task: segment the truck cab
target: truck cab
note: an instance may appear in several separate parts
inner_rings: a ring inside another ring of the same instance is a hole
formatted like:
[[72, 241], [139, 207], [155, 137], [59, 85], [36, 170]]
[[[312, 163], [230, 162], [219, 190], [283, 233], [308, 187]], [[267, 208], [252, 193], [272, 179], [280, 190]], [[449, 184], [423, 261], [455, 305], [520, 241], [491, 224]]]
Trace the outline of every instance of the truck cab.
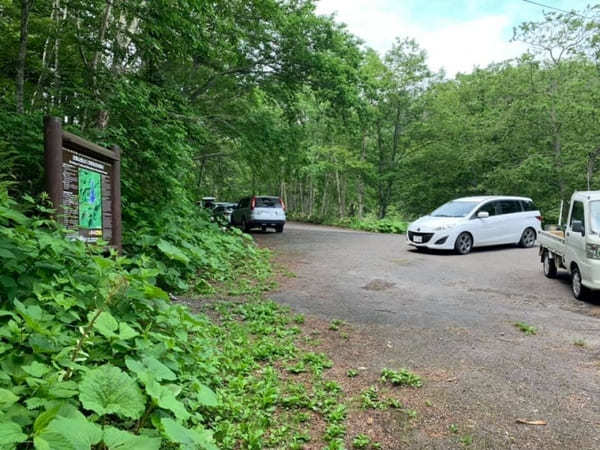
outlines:
[[544, 272], [547, 277], [553, 278], [556, 274], [558, 268], [566, 269], [571, 276], [573, 293], [576, 298], [583, 299], [592, 290], [600, 290], [600, 191], [583, 191], [574, 193], [571, 198], [568, 217], [563, 233], [555, 231], [551, 232], [541, 232], [540, 237], [540, 252], [544, 266]]

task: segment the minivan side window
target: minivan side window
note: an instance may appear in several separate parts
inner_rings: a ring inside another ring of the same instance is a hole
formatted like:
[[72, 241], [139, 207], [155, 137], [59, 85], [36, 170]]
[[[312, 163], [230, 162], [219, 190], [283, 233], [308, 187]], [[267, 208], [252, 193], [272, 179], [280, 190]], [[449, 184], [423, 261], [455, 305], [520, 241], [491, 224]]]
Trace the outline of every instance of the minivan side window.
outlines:
[[481, 206], [477, 211], [475, 215], [476, 218], [479, 212], [488, 212], [490, 217], [496, 215], [497, 206], [498, 202], [496, 201], [491, 201]]
[[538, 210], [537, 206], [532, 202], [534, 201], [524, 200], [520, 202], [521, 203], [524, 211], [536, 211]]
[[499, 202], [500, 204], [501, 210], [501, 214], [509, 214], [522, 212], [521, 205], [518, 201], [514, 200], [503, 200]]
[[578, 201], [574, 201], [573, 203], [570, 222], [569, 224], [572, 228], [573, 221], [579, 221], [583, 224], [585, 223], [584, 220], [584, 206], [582, 202]]

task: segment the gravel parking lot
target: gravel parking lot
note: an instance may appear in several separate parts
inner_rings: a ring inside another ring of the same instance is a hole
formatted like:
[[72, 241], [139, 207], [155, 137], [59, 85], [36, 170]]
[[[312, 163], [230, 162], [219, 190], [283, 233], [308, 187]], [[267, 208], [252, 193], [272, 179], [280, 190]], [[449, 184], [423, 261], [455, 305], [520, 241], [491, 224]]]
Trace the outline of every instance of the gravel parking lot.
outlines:
[[[258, 244], [274, 250], [277, 261], [296, 274], [295, 278], [285, 278], [272, 298], [310, 316], [325, 320], [340, 319], [347, 321], [360, 339], [334, 350], [334, 360], [349, 367], [361, 365], [376, 373], [384, 367], [406, 367], [423, 375], [426, 381], [420, 395], [432, 408], [421, 413], [419, 423], [409, 431], [404, 443], [411, 448], [446, 448], [461, 445], [445, 432], [447, 423], [457, 423], [474, 437], [470, 448], [600, 448], [600, 308], [596, 299], [586, 303], [573, 300], [566, 276], [550, 281], [543, 276], [536, 248], [497, 247], [478, 250], [466, 256], [443, 253], [421, 253], [407, 247], [404, 236], [357, 232], [326, 227], [289, 223], [283, 233], [255, 233]], [[537, 335], [527, 335], [513, 325], [522, 322], [537, 328]], [[543, 420], [547, 425], [535, 426], [516, 423], [516, 419]]]

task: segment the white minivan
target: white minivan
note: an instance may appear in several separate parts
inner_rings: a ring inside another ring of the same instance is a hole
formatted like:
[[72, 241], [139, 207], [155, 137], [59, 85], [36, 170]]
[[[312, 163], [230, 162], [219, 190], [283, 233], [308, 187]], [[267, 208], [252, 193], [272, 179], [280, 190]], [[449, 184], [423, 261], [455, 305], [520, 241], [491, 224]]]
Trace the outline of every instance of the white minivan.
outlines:
[[446, 203], [428, 215], [420, 218], [409, 225], [407, 232], [407, 244], [420, 248], [455, 250], [458, 254], [468, 254], [473, 247], [506, 244], [519, 244], [524, 247], [531, 247], [535, 245], [537, 236], [541, 229], [541, 222], [542, 218], [539, 211], [530, 198], [509, 196], [476, 196], [460, 198]]

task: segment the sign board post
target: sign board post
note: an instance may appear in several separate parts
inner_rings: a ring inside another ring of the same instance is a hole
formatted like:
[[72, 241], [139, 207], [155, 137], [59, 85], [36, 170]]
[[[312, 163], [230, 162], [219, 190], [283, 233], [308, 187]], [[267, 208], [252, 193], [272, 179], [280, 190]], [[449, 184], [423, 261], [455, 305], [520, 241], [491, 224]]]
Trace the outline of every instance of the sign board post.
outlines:
[[50, 198], [59, 218], [74, 238], [93, 243], [103, 239], [120, 252], [122, 246], [120, 174], [120, 149], [116, 146], [109, 150], [63, 130], [60, 119], [53, 117], [45, 117], [44, 125], [46, 185]]

